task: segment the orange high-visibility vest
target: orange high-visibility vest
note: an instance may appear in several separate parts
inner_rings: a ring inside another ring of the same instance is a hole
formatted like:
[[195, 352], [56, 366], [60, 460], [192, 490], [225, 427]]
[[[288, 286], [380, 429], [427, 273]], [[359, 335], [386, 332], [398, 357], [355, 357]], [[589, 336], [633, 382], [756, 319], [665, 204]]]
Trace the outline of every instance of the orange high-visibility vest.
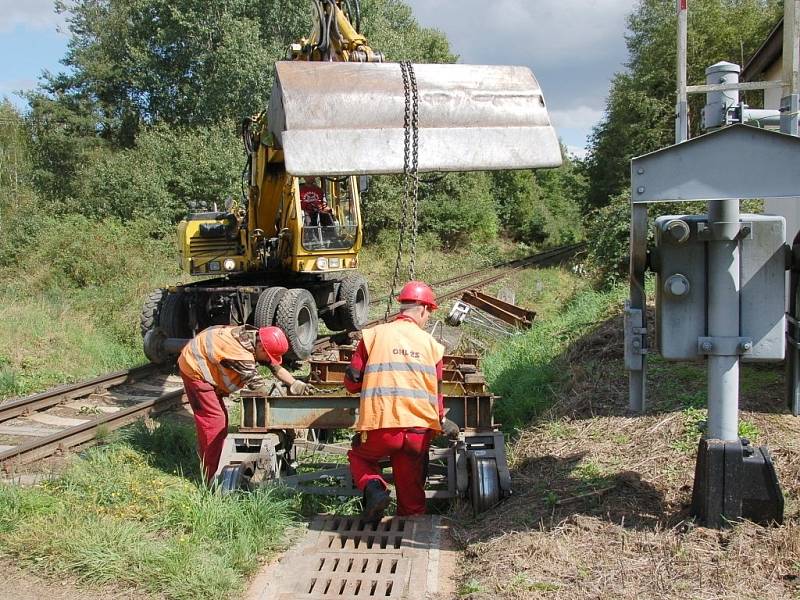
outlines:
[[367, 431], [376, 429], [420, 427], [441, 430], [438, 406], [438, 384], [435, 365], [443, 358], [444, 348], [433, 337], [412, 322], [400, 319], [393, 322], [379, 325], [361, 332], [368, 356], [363, 375], [358, 423], [354, 426], [357, 431]]
[[233, 326], [212, 326], [202, 331], [189, 342], [183, 349], [177, 361], [181, 372], [191, 379], [202, 380], [208, 383], [224, 393], [229, 394], [241, 388], [242, 383], [240, 374], [233, 370], [222, 366], [221, 362], [226, 359], [238, 361], [255, 361], [253, 353], [244, 348], [232, 335]]

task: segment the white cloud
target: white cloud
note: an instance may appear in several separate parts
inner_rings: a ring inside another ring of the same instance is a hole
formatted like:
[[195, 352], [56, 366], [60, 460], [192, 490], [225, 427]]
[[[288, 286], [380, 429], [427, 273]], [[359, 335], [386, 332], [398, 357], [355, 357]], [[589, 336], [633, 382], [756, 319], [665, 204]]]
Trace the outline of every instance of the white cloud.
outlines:
[[0, 81], [0, 92], [23, 90], [34, 88], [37, 84], [36, 80], [28, 78], [24, 78], [18, 79], [4, 81]]
[[584, 159], [587, 154], [587, 149], [583, 147], [567, 145], [567, 152], [571, 155], [579, 159]]
[[462, 62], [480, 64], [516, 64], [530, 67], [541, 85], [553, 123], [560, 130], [572, 128], [573, 144], [584, 138], [602, 115], [612, 75], [622, 69], [627, 53], [624, 37], [627, 25], [626, 18], [635, 8], [637, 0], [493, 0], [404, 0], [411, 5], [418, 21], [424, 26], [437, 28], [447, 35], [453, 52], [460, 54]]
[[405, 0], [412, 6], [419, 21], [425, 25], [437, 27], [446, 33], [466, 62], [474, 62], [481, 57], [492, 56], [512, 62], [522, 58], [523, 64], [544, 65], [595, 63], [603, 57], [618, 60], [624, 53], [625, 17], [634, 8], [635, 0], [518, 0], [498, 0], [488, 3], [483, 0]]
[[56, 14], [53, 0], [0, 0], [0, 32], [7, 32], [19, 26], [35, 30], [55, 30], [65, 23], [65, 14]]
[[590, 129], [603, 117], [603, 110], [583, 105], [575, 108], [562, 110], [549, 110], [549, 114], [553, 125], [557, 128]]

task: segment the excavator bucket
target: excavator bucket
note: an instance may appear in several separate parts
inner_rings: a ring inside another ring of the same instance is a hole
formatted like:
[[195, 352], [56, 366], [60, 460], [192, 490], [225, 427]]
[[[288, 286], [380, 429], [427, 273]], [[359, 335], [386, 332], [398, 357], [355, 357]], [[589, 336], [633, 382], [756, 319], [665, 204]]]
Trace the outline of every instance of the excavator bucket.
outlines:
[[[284, 153], [286, 171], [294, 175], [388, 174], [404, 171], [406, 94], [400, 63], [362, 63], [286, 61], [276, 63], [276, 78], [268, 111], [269, 129]], [[448, 64], [415, 64], [413, 68], [416, 80], [418, 103], [418, 171], [464, 171], [555, 167], [561, 164], [560, 144], [549, 119], [541, 89], [531, 71], [527, 67]]]

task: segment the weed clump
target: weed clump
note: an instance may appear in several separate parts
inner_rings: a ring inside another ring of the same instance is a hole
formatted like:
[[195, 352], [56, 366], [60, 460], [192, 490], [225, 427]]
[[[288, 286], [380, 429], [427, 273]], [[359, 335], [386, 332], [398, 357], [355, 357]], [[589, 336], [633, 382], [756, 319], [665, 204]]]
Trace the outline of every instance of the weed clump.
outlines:
[[28, 489], [0, 485], [0, 549], [23, 564], [34, 564], [52, 574], [71, 574], [84, 583], [125, 585], [179, 600], [202, 597], [223, 598], [242, 588], [245, 576], [257, 568], [259, 561], [283, 548], [297, 516], [297, 499], [276, 488], [223, 496], [201, 483], [195, 455], [185, 461], [194, 451], [194, 441], [189, 426], [165, 423], [151, 431], [139, 424], [108, 445], [91, 448], [58, 478]]

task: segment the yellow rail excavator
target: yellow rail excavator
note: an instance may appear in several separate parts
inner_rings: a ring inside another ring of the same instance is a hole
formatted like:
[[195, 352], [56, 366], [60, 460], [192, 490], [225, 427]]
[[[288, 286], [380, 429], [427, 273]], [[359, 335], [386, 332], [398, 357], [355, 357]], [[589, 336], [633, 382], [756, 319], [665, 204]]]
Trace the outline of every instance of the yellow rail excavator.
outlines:
[[[366, 189], [369, 174], [405, 173], [416, 181], [417, 172], [522, 169], [558, 166], [561, 162], [560, 144], [550, 123], [540, 87], [528, 67], [390, 63], [359, 33], [358, 0], [314, 0], [316, 22], [311, 35], [290, 46], [288, 60], [276, 62], [275, 81], [267, 109], [243, 122], [242, 135], [247, 156], [242, 201], [226, 203], [224, 211], [190, 213], [177, 227], [181, 268], [199, 281], [155, 291], [147, 297], [141, 315], [142, 334], [158, 329], [163, 338], [188, 338], [211, 324], [279, 325], [290, 340], [289, 358], [306, 359], [313, 350], [320, 317], [331, 331], [358, 330], [367, 323], [370, 297], [367, 281], [357, 270], [363, 233], [360, 196]], [[155, 363], [172, 359], [145, 342], [145, 352]]]

